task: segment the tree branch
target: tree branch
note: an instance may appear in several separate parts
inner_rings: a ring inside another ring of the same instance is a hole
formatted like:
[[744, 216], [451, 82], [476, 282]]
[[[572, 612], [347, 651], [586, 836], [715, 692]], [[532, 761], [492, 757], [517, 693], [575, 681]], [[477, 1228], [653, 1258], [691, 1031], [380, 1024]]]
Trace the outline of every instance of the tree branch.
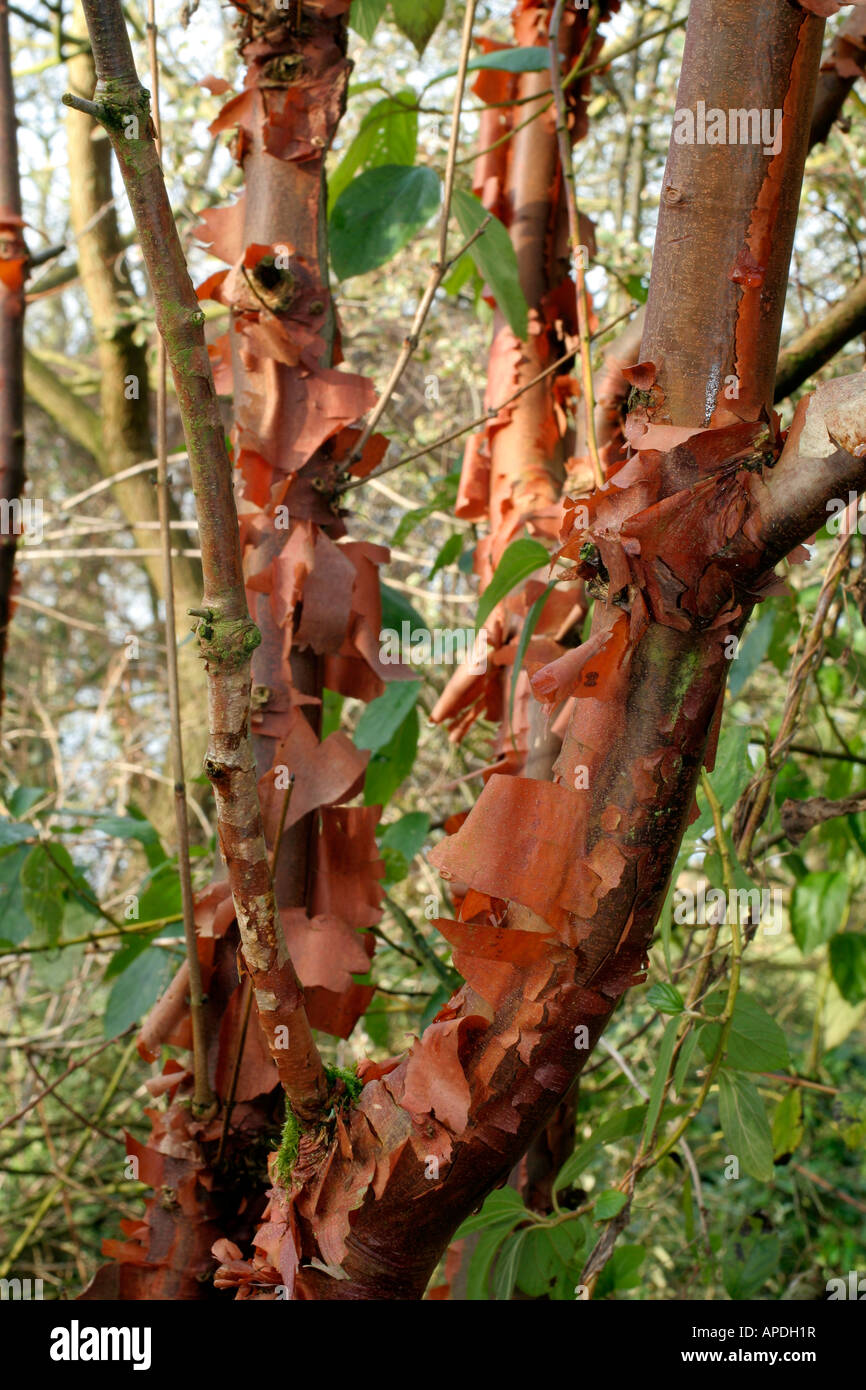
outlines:
[[315, 1122], [328, 1098], [329, 1084], [306, 1017], [301, 987], [290, 961], [277, 911], [263, 832], [249, 728], [250, 657], [261, 638], [246, 608], [231, 466], [203, 332], [204, 318], [189, 277], [156, 152], [148, 95], [139, 83], [119, 0], [83, 0], [98, 75], [94, 103], [66, 94], [64, 103], [96, 116], [108, 133], [122, 173], [151, 282], [158, 328], [164, 340], [185, 432], [200, 529], [204, 593], [197, 633], [208, 676], [208, 718], [210, 738], [204, 767], [214, 789], [221, 849], [227, 867], [243, 948], [263, 1030], [292, 1110], [302, 1124]]

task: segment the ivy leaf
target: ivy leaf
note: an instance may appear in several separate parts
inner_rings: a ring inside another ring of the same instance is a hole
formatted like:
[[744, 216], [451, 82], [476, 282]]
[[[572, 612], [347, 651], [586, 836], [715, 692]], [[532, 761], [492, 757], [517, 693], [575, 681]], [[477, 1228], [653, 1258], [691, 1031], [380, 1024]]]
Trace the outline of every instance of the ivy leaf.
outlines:
[[445, 0], [391, 0], [391, 7], [396, 26], [413, 44], [420, 57], [422, 55], [443, 16], [445, 8]]
[[354, 743], [357, 748], [375, 752], [385, 748], [417, 703], [421, 688], [421, 681], [402, 681], [390, 683], [382, 695], [368, 704], [363, 710], [354, 735]]
[[792, 933], [803, 954], [808, 955], [836, 934], [844, 924], [847, 915], [848, 887], [846, 877], [842, 872], [819, 871], [806, 874], [796, 885], [791, 898], [790, 913]]
[[341, 280], [373, 270], [386, 263], [420, 231], [438, 210], [440, 199], [440, 181], [433, 169], [389, 164], [367, 170], [352, 180], [337, 199], [330, 217], [330, 230], [332, 261], [335, 274]]
[[522, 538], [509, 544], [504, 551], [491, 581], [480, 597], [475, 626], [482, 627], [492, 611], [503, 598], [538, 569], [549, 564], [550, 557], [546, 547], [540, 542], [527, 538]]
[[468, 252], [512, 330], [519, 339], [524, 340], [528, 332], [528, 307], [520, 282], [516, 253], [507, 230], [500, 220], [486, 211], [478, 198], [465, 190], [456, 189], [453, 194], [452, 205], [463, 236], [467, 240], [490, 216], [490, 221], [481, 235], [469, 248]]
[[721, 1068], [718, 1074], [720, 1120], [725, 1142], [732, 1153], [737, 1156], [743, 1169], [759, 1181], [768, 1182], [773, 1179], [773, 1142], [765, 1104], [753, 1083], [741, 1072]]
[[854, 1005], [866, 999], [866, 935], [846, 932], [838, 934], [831, 939], [829, 951], [830, 967], [834, 981], [843, 999], [848, 1003]]

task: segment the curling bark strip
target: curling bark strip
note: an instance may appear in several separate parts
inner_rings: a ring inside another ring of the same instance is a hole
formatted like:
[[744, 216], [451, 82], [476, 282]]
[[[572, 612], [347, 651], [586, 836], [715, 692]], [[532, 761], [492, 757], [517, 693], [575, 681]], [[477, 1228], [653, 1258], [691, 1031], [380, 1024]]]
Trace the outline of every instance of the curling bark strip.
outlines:
[[[529, 312], [529, 336], [521, 342], [497, 310], [488, 365], [487, 406], [496, 403], [532, 381], [560, 355], [577, 330], [577, 307], [570, 266], [568, 212], [557, 146], [556, 113], [550, 102], [550, 72], [515, 74], [493, 69], [478, 74], [473, 91], [487, 105], [480, 118], [480, 154], [474, 166], [473, 189], [484, 205], [508, 227]], [[579, 456], [568, 414], [569, 400], [581, 392], [570, 367], [535, 384], [467, 442], [455, 514], [463, 520], [486, 520], [490, 528], [476, 549], [474, 565], [482, 589], [488, 585], [508, 543], [523, 535], [554, 541], [560, 525], [562, 489], [567, 476], [590, 476], [588, 459]], [[479, 715], [502, 723], [494, 750], [503, 770], [547, 777], [560, 742], [555, 731], [547, 730], [530, 700], [526, 675], [513, 669], [523, 619], [546, 587], [535, 577], [508, 596], [486, 624], [495, 656], [482, 676], [463, 666], [456, 670], [432, 712], [433, 721], [448, 724], [452, 740], [462, 739]], [[563, 629], [578, 626], [587, 611], [582, 596], [559, 591], [547, 599], [528, 647], [524, 665], [549, 660], [558, 652]], [[603, 47], [603, 35], [592, 32], [590, 10], [564, 14], [558, 36], [564, 74], [579, 60], [589, 67]], [[521, 0], [514, 10], [514, 41], [518, 47], [546, 47], [553, 0]], [[569, 85], [566, 96], [569, 141], [579, 143], [589, 130], [585, 109], [591, 82], [589, 75]], [[581, 240], [593, 248], [593, 223], [581, 216]], [[619, 6], [607, 1], [598, 7], [602, 22]], [[516, 683], [513, 722], [508, 719], [511, 685]], [[515, 133], [504, 143], [497, 143], [508, 129]], [[485, 51], [498, 46], [482, 38]]]
[[[772, 566], [813, 531], [827, 497], [838, 487], [866, 484], [864, 380], [858, 377], [804, 406], [784, 448], [770, 411], [781, 309], [823, 24], [785, 0], [760, 5], [761, 48], [772, 60], [755, 71], [750, 103], [785, 111], [784, 165], [760, 164], [742, 147], [741, 195], [700, 203], [691, 190], [718, 186], [710, 166], [715, 147], [673, 148], [664, 187], [680, 186], [690, 220], [678, 230], [693, 265], [689, 234], [725, 253], [721, 265], [703, 257], [702, 282], [711, 300], [695, 333], [671, 290], [682, 278], [669, 253], [664, 217], [647, 319], [667, 355], [643, 364], [640, 389], [651, 401], [635, 407], [630, 424], [640, 450], [601, 490], [568, 508], [563, 549], [599, 585], [589, 650], [539, 683], [545, 692], [577, 697], [553, 783], [494, 775], [465, 824], [431, 856], [444, 875], [463, 884], [460, 920], [440, 923], [466, 982], [405, 1057], [366, 1067], [364, 1092], [342, 1124], [328, 1161], [287, 1193], [273, 1193], [270, 1223], [258, 1237], [259, 1261], [292, 1278], [295, 1298], [417, 1298], [457, 1223], [507, 1174], [579, 1072], [625, 990], [643, 979], [647, 951], [693, 803], [701, 764], [711, 765], [727, 671], [726, 646], [770, 583]], [[756, 45], [752, 17], [724, 0], [699, 0], [691, 8], [682, 94], [694, 90], [696, 61], [719, 106], [733, 105]], [[740, 416], [717, 405], [720, 366], [740, 362], [751, 372]], [[727, 279], [760, 236], [762, 283]], [[740, 41], [708, 41], [736, 20]], [[588, 768], [588, 787], [574, 783], [577, 767]], [[430, 1156], [439, 1159], [440, 1177], [428, 1178]], [[669, 330], [660, 302], [683, 334]]]
[[[246, 67], [242, 89], [228, 96], [210, 131], [232, 134], [232, 149], [244, 175], [244, 192], [234, 204], [204, 213], [198, 235], [230, 269], [216, 271], [198, 289], [199, 298], [213, 298], [231, 308], [230, 331], [211, 345], [218, 389], [233, 393], [235, 450], [244, 578], [249, 607], [263, 638], [253, 657], [252, 733], [266, 836], [277, 848], [275, 888], [282, 921], [305, 991], [311, 1026], [346, 1038], [373, 996], [375, 986], [355, 984], [353, 974], [367, 974], [375, 944], [370, 929], [381, 917], [380, 862], [375, 836], [379, 808], [343, 805], [361, 790], [368, 758], [339, 730], [320, 740], [323, 688], [367, 701], [383, 693], [386, 680], [402, 673], [379, 662], [381, 614], [378, 568], [389, 556], [386, 548], [347, 539], [336, 482], [357, 448], [360, 432], [353, 424], [377, 403], [372, 382], [341, 369], [340, 337], [328, 274], [325, 160], [344, 108], [350, 68], [346, 55], [348, 0], [311, 0], [300, 8], [268, 2], [254, 11], [239, 6], [239, 50]], [[353, 472], [366, 472], [381, 459], [386, 441], [373, 434]], [[285, 771], [296, 777], [285, 820]]]
[[87, 0], [84, 6], [95, 60], [97, 84], [93, 103], [67, 95], [64, 102], [95, 117], [106, 128], [122, 173], [151, 282], [158, 328], [164, 340], [184, 427], [200, 529], [204, 590], [197, 633], [208, 676], [208, 721], [210, 740], [204, 766], [214, 790], [221, 850], [226, 863], [244, 951], [261, 1022], [285, 1092], [299, 1120], [314, 1121], [326, 1101], [329, 1087], [304, 1009], [302, 990], [292, 967], [278, 921], [261, 820], [249, 729], [250, 655], [261, 640], [246, 607], [231, 469], [203, 332], [204, 318], [188, 275], [158, 159], [149, 112], [149, 96], [138, 80], [120, 5]]

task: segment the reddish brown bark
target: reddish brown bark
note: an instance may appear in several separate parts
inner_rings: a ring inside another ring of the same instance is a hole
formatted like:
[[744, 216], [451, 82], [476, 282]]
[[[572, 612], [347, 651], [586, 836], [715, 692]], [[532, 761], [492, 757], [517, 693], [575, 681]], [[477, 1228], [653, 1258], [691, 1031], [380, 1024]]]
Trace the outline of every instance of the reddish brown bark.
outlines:
[[826, 140], [834, 123], [839, 119], [845, 102], [858, 79], [866, 75], [866, 11], [859, 7], [854, 9], [839, 32], [831, 51], [822, 64], [817, 86], [811, 132], [811, 143], [821, 143]]
[[204, 591], [197, 634], [207, 673], [209, 745], [204, 767], [214, 790], [220, 846], [227, 871], [258, 1014], [281, 1081], [300, 1118], [313, 1122], [328, 1098], [329, 1087], [304, 1008], [302, 991], [288, 955], [277, 913], [263, 833], [249, 730], [249, 657], [260, 639], [246, 608], [230, 462], [204, 338], [202, 314], [190, 282], [162, 175], [150, 120], [148, 95], [139, 84], [120, 6], [84, 0], [98, 80], [93, 104], [67, 94], [66, 103], [104, 123], [122, 172], [153, 291], [157, 326], [163, 337], [185, 433], [199, 523]]
[[0, 706], [2, 710], [4, 669], [8, 630], [12, 615], [16, 549], [22, 523], [15, 515], [24, 486], [24, 375], [23, 356], [24, 283], [27, 265], [27, 248], [23, 238], [18, 162], [17, 130], [8, 24], [9, 13], [5, 3], [0, 0], [0, 501], [3, 505], [3, 525], [0, 537]]
[[[596, 603], [592, 639], [566, 670], [548, 670], [547, 686], [579, 697], [553, 784], [493, 776], [464, 827], [433, 854], [440, 871], [469, 885], [461, 922], [441, 923], [467, 983], [410, 1052], [390, 1068], [374, 1067], [345, 1134], [315, 1182], [273, 1199], [268, 1259], [300, 1259], [295, 1295], [304, 1298], [418, 1297], [454, 1226], [509, 1169], [557, 1104], [588, 1053], [574, 1048], [575, 1028], [586, 1026], [591, 1050], [623, 992], [638, 980], [692, 802], [726, 678], [725, 637], [740, 631], [771, 567], [814, 522], [784, 518], [786, 463], [773, 475], [778, 443], [769, 419], [780, 318], [823, 25], [785, 0], [774, 0], [748, 15], [727, 0], [702, 0], [691, 9], [679, 104], [689, 101], [698, 72], [715, 104], [736, 106], [744, 72], [750, 71], [749, 105], [785, 110], [783, 148], [775, 160], [700, 146], [673, 147], [664, 186], [681, 192], [662, 209], [646, 330], [657, 362], [650, 404], [633, 411], [629, 426], [641, 454], [616, 481], [590, 499], [588, 524], [576, 517], [565, 548], [576, 557], [587, 542], [596, 546], [607, 575], [608, 599]], [[744, 374], [740, 416], [733, 423], [718, 402], [726, 364]], [[745, 246], [762, 268], [761, 285], [733, 281]], [[824, 462], [800, 469], [800, 487], [817, 495], [828, 480]], [[573, 791], [576, 765], [588, 767], [589, 790]], [[866, 464], [845, 453], [847, 475], [866, 476]], [[332, 1276], [304, 1265], [313, 1255], [341, 1272]], [[430, 1154], [442, 1160], [439, 1181], [424, 1177]], [[772, 61], [755, 64], [758, 49]]]
[[[479, 75], [473, 90], [488, 105], [481, 119], [473, 188], [486, 207], [507, 225], [515, 249], [521, 285], [530, 311], [528, 340], [521, 342], [498, 311], [488, 365], [486, 403], [490, 407], [524, 387], [564, 354], [578, 324], [568, 233], [568, 218], [557, 145], [555, 109], [551, 103], [549, 71], [515, 75], [492, 69]], [[561, 496], [566, 477], [590, 476], [588, 458], [579, 456], [570, 411], [580, 391], [570, 367], [535, 384], [468, 441], [456, 511], [460, 519], [487, 522], [487, 531], [476, 549], [475, 568], [482, 590], [489, 582], [508, 544], [522, 535], [554, 540], [561, 522]], [[433, 710], [432, 720], [449, 724], [452, 739], [461, 739], [480, 715], [502, 723], [494, 751], [501, 771], [547, 778], [560, 743], [556, 732], [547, 728], [530, 698], [526, 671], [563, 651], [559, 638], [578, 629], [586, 610], [582, 595], [555, 593], [547, 600], [527, 649], [522, 674], [513, 669], [524, 617], [545, 588], [540, 576], [511, 593], [486, 623], [493, 655], [483, 676], [458, 668]], [[593, 35], [588, 10], [564, 15], [560, 38], [564, 73], [578, 60], [590, 66], [603, 45], [603, 34]], [[514, 10], [515, 45], [546, 48], [553, 0], [521, 0]], [[585, 110], [591, 79], [586, 76], [567, 88], [571, 140], [578, 143], [588, 131]], [[581, 219], [582, 241], [593, 248], [592, 223]], [[604, 21], [616, 6], [602, 4], [598, 17]], [[516, 686], [512, 722], [508, 718], [512, 684]]]
[[[338, 732], [319, 745], [322, 687], [366, 700], [383, 693], [385, 670], [377, 661], [380, 614], [377, 568], [387, 557], [385, 549], [349, 541], [334, 498], [338, 472], [359, 434], [349, 427], [376, 402], [371, 382], [334, 367], [340, 360], [339, 335], [328, 283], [324, 160], [343, 110], [350, 66], [345, 55], [348, 0], [304, 5], [302, 12], [272, 4], [241, 13], [239, 47], [247, 65], [243, 92], [229, 99], [211, 129], [236, 131], [234, 149], [244, 173], [244, 194], [233, 207], [206, 214], [201, 235], [232, 269], [212, 276], [200, 290], [232, 307], [231, 331], [214, 348], [219, 386], [234, 393], [234, 436], [245, 582], [249, 606], [263, 639], [253, 658], [253, 732], [265, 829], [273, 848], [286, 804], [285, 777], [295, 776], [277, 859], [275, 886], [285, 929], [297, 954], [312, 1024], [346, 1037], [373, 995], [373, 987], [353, 985], [351, 972], [364, 973], [373, 951], [374, 937], [357, 933], [377, 923], [381, 911], [374, 809], [354, 807], [324, 816], [320, 808], [348, 801], [360, 790], [368, 758]], [[334, 854], [351, 854], [353, 869], [339, 882], [333, 871]], [[359, 472], [379, 460], [385, 442], [373, 436]]]

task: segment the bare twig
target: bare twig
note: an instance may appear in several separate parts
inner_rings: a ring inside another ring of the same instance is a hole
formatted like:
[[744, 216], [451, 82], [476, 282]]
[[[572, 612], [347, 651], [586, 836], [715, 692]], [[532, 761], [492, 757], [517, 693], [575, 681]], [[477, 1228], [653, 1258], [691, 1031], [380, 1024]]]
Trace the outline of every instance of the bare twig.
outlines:
[[[558, 145], [563, 177], [563, 186], [568, 216], [569, 233], [576, 274], [578, 328], [587, 446], [597, 488], [603, 486], [604, 478], [599, 455], [594, 416], [595, 405], [590, 348], [589, 303], [586, 285], [584, 260], [579, 228], [579, 215], [565, 94], [561, 72], [559, 33], [565, 0], [556, 0], [549, 27], [549, 48]], [[584, 52], [590, 46], [598, 25], [599, 11], [596, 2], [592, 8]]]
[[387, 382], [348, 460], [348, 465], [359, 460], [402, 377], [408, 363], [417, 347], [420, 335], [439, 286], [451, 267], [485, 231], [489, 218], [473, 233], [457, 253], [449, 259], [447, 249], [448, 234], [463, 97], [477, 0], [469, 0], [465, 12], [458, 72], [452, 112], [452, 124], [445, 170], [443, 201], [439, 225], [438, 252], [408, 334]]

